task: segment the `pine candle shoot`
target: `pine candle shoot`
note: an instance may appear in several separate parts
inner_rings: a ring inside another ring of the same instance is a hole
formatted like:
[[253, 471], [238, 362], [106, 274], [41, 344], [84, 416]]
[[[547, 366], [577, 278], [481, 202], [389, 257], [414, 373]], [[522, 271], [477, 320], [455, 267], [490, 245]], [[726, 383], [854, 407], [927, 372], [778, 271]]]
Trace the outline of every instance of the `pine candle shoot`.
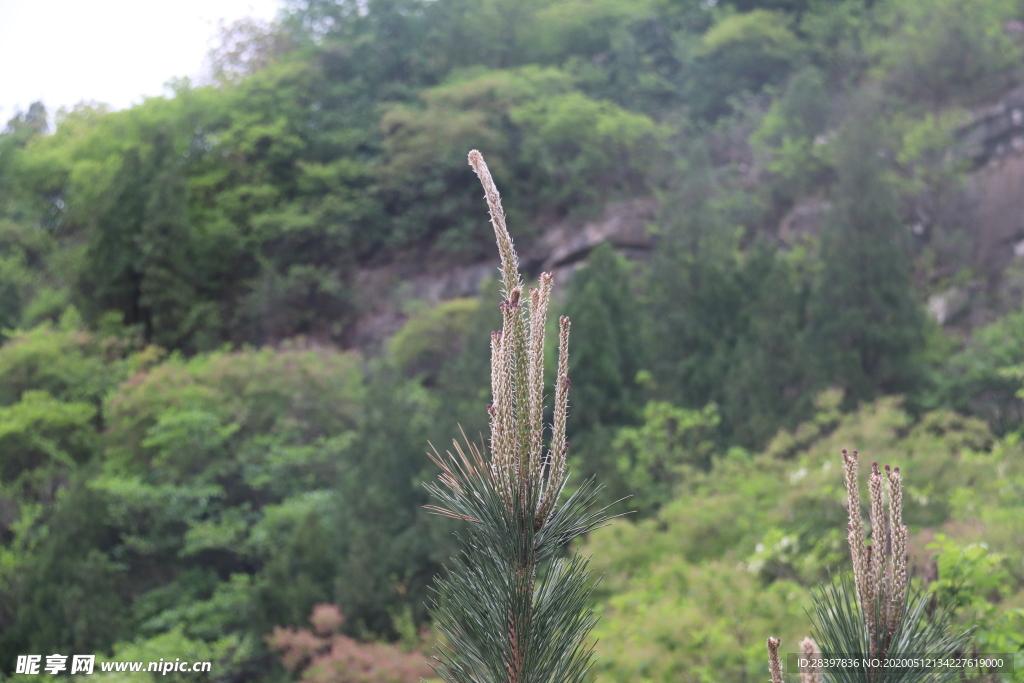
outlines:
[[468, 523], [460, 534], [461, 552], [436, 582], [435, 620], [445, 642], [437, 649], [435, 672], [447, 683], [573, 683], [584, 680], [591, 663], [593, 647], [588, 637], [595, 620], [589, 602], [592, 586], [586, 558], [565, 555], [566, 544], [606, 522], [605, 509], [591, 510], [598, 489], [591, 479], [560, 504], [567, 477], [568, 353], [569, 319], [559, 319], [558, 361], [549, 447], [545, 447], [544, 402], [544, 333], [553, 278], [547, 272], [540, 276], [538, 286], [525, 291], [518, 269], [518, 259], [506, 226], [500, 196], [481, 153], [473, 150], [468, 160], [483, 186], [501, 259], [502, 329], [491, 336], [490, 448], [453, 440], [453, 450], [442, 456], [435, 448], [430, 458], [442, 469], [438, 482], [426, 485], [439, 504], [428, 506], [429, 511]]

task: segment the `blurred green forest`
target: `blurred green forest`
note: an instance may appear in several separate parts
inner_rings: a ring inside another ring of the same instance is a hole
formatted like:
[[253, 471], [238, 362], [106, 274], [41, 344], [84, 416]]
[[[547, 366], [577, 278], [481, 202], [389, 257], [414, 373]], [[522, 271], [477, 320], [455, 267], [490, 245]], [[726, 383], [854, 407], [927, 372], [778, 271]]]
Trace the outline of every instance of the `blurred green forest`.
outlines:
[[[449, 267], [494, 257], [493, 236], [466, 151], [478, 147], [490, 162], [518, 244], [530, 249], [553, 223], [590, 220], [617, 199], [657, 198], [651, 254], [631, 261], [602, 244], [560, 289], [560, 311], [573, 319], [570, 437], [574, 478], [595, 475], [606, 487], [604, 501], [635, 513], [591, 535], [585, 548], [604, 577], [597, 591], [600, 680], [746, 683], [765, 678], [764, 638], [778, 634], [790, 652], [808, 631], [809, 589], [848, 566], [840, 448], [903, 468], [915, 581], [977, 630], [980, 652], [1018, 652], [1016, 680], [1024, 679], [1024, 312], [1019, 297], [982, 324], [954, 333], [927, 313], [929, 296], [980, 277], [951, 200], [973, 170], [956, 137], [973, 112], [1024, 83], [1024, 1], [992, 0], [287, 0], [275, 24], [244, 21], [224, 29], [207, 84], [176, 81], [172, 93], [119, 112], [85, 104], [51, 118], [41, 103], [10, 119], [0, 138], [0, 672], [12, 672], [18, 654], [91, 654], [130, 660], [210, 659], [215, 681], [403, 682], [424, 674], [417, 652], [430, 643], [429, 583], [455, 550], [452, 522], [425, 514], [423, 482], [436, 475], [424, 451], [464, 432], [486, 437], [490, 330], [500, 327], [496, 283], [486, 281], [479, 296], [414, 307], [404, 327], [374, 354], [357, 350], [355, 324], [370, 308], [355, 283], [360, 270], [404, 257]], [[809, 200], [828, 208], [820, 232], [782, 240], [779, 220]], [[200, 674], [172, 674], [162, 680], [204, 680]]]

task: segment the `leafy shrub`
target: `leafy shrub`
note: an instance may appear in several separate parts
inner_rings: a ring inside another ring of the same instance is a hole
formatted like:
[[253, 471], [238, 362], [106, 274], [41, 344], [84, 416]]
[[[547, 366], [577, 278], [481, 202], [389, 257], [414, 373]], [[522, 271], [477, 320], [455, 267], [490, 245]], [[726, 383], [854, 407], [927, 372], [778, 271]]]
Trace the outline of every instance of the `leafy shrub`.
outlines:
[[503, 160], [494, 170], [499, 181], [508, 178], [514, 200], [513, 220], [542, 211], [564, 213], [574, 207], [599, 207], [595, 200], [634, 194], [643, 189], [651, 156], [657, 153], [668, 132], [645, 115], [630, 112], [613, 103], [595, 100], [576, 90], [570, 76], [556, 69], [531, 66], [509, 71], [473, 70], [454, 75], [448, 82], [421, 92], [422, 106], [396, 105], [388, 108], [381, 120], [386, 157], [382, 171], [382, 191], [397, 214], [396, 240], [411, 242], [441, 235], [442, 245], [462, 248], [484, 244], [468, 197], [472, 197], [457, 150], [472, 146], [492, 151]]
[[987, 95], [1020, 60], [1021, 52], [1004, 30], [1004, 24], [1016, 16], [1016, 6], [1012, 0], [932, 0], [928, 2], [902, 0], [885, 4], [880, 14], [880, 22], [885, 28], [885, 37], [873, 43], [869, 49], [878, 61], [878, 71], [890, 89], [901, 96], [931, 104], [945, 104], [955, 100], [968, 101], [980, 95]]
[[728, 97], [745, 92], [759, 92], [765, 85], [782, 82], [798, 58], [799, 43], [790, 28], [791, 20], [785, 13], [761, 9], [749, 12], [727, 14], [706, 32], [692, 54], [703, 63], [699, 75], [691, 87], [692, 106], [701, 117], [716, 118], [729, 110]]
[[809, 598], [806, 590], [794, 582], [780, 581], [764, 587], [756, 576], [728, 561], [713, 561], [692, 565], [677, 557], [670, 557], [647, 567], [636, 575], [629, 588], [610, 597], [601, 610], [602, 618], [595, 630], [599, 659], [594, 669], [600, 680], [619, 682], [673, 680], [698, 682], [712, 680], [730, 683], [750, 680], [763, 672], [763, 642], [758, 636], [767, 628], [795, 636]]
[[635, 492], [630, 506], [648, 514], [672, 500], [678, 485], [691, 470], [709, 468], [714, 445], [713, 435], [720, 419], [716, 405], [710, 404], [702, 410], [680, 409], [666, 402], [652, 401], [646, 404], [643, 415], [644, 423], [636, 427], [624, 427], [619, 430], [611, 446], [616, 455], [619, 473], [624, 478], [627, 489]]
[[428, 385], [433, 385], [444, 365], [462, 352], [470, 323], [479, 305], [477, 299], [454, 299], [438, 305], [430, 310], [413, 316], [389, 341], [389, 357], [409, 377], [416, 377]]

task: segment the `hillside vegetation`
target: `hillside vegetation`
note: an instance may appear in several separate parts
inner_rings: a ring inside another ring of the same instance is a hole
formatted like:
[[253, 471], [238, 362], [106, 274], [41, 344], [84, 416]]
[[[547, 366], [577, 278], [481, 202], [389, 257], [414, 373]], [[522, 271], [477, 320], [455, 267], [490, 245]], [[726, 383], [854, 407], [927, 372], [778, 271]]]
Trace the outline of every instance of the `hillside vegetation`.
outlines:
[[[957, 151], [956, 132], [977, 109], [1024, 82], [1024, 2], [998, 0], [288, 0], [274, 24], [245, 21], [224, 30], [206, 85], [177, 80], [170, 94], [119, 112], [88, 104], [57, 113], [53, 131], [42, 103], [12, 118], [0, 139], [0, 672], [11, 672], [18, 654], [92, 654], [124, 660], [209, 659], [220, 681], [405, 681], [429, 674], [418, 651], [431, 643], [428, 586], [455, 549], [450, 521], [426, 515], [423, 483], [436, 475], [424, 451], [459, 434], [486, 436], [490, 331], [500, 327], [496, 281], [485, 282], [479, 297], [406, 304], [406, 326], [374, 355], [356, 350], [354, 324], [369, 308], [356, 283], [360, 270], [405, 259], [452, 267], [492, 256], [493, 237], [466, 151], [483, 150], [502, 192], [513, 238], [528, 249], [550, 225], [586, 221], [618, 199], [657, 198], [650, 258], [628, 261], [604, 244], [564, 283], [559, 312], [573, 320], [569, 433], [573, 479], [596, 474], [607, 501], [636, 513], [590, 535], [583, 549], [605, 577], [597, 592], [599, 677], [607, 681], [752, 681], [764, 679], [764, 640], [778, 634], [792, 648], [807, 631], [809, 588], [848, 566], [840, 448], [903, 468], [915, 581], [977, 630], [980, 652], [1018, 652], [1016, 680], [1024, 680], [1024, 316], [1009, 275], [978, 272], [971, 231], [953, 205], [972, 163]], [[943, 328], [926, 310], [927, 297], [955, 285], [1004, 282], [987, 293], [1001, 316], [963, 336]], [[802, 206], [818, 207], [821, 229], [786, 234], [779, 221]], [[201, 680], [179, 672], [160, 680]]]

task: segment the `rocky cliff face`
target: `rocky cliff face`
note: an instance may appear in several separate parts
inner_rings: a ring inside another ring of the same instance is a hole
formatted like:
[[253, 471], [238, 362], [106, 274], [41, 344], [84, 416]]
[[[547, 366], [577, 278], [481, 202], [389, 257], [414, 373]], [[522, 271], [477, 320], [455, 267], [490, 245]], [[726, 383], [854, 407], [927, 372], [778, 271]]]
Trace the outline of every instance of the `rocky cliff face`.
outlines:
[[977, 109], [970, 122], [960, 128], [956, 135], [959, 155], [972, 159], [976, 166], [983, 166], [996, 159], [1024, 150], [1024, 88], [1017, 88], [1004, 95], [997, 103]]
[[[970, 122], [957, 131], [954, 155], [970, 161], [971, 169], [954, 202], [953, 222], [967, 240], [968, 264], [975, 276], [972, 282], [955, 286], [929, 297], [928, 308], [940, 323], [966, 332], [1024, 301], [1024, 87], [1007, 93], [999, 102], [976, 111]], [[497, 271], [498, 259], [438, 269], [414, 257], [360, 271], [354, 283], [363, 309], [350, 343], [371, 353], [402, 326], [413, 309], [448, 299], [477, 295], [484, 280]], [[609, 204], [599, 218], [587, 222], [567, 221], [550, 225], [523, 255], [522, 266], [531, 275], [553, 271], [557, 281], [563, 284], [597, 244], [607, 241], [629, 257], [645, 258], [654, 242], [648, 230], [656, 215], [657, 203], [650, 197]], [[776, 235], [785, 245], [819, 233], [832, 205], [821, 199], [799, 203], [780, 222]], [[916, 236], [927, 242], [922, 230], [914, 230]], [[482, 220], [481, 230], [490, 230]]]
[[975, 110], [973, 118], [957, 132], [954, 152], [959, 158], [969, 160], [971, 169], [956, 199], [953, 220], [966, 239], [969, 252], [967, 256], [973, 277], [970, 282], [954, 286], [932, 296], [928, 302], [929, 309], [940, 324], [953, 327], [964, 333], [977, 326], [986, 324], [997, 316], [1021, 305], [1024, 291], [1019, 282], [1024, 271], [1024, 88], [1018, 88], [1006, 94], [995, 104]]
[[1024, 135], [1024, 89], [1018, 89], [1006, 95], [999, 103], [976, 112], [974, 119], [958, 132], [958, 154], [971, 160], [973, 166], [960, 200], [961, 220], [973, 243], [975, 262], [989, 272], [999, 272], [1024, 253]]
[[[957, 130], [955, 147], [951, 151], [955, 158], [968, 161], [969, 170], [955, 198], [946, 205], [953, 208], [944, 219], [948, 233], [938, 237], [921, 224], [911, 226], [918, 248], [949, 249], [949, 240], [961, 240], [954, 269], [945, 275], [953, 276], [958, 269], [970, 269], [971, 280], [948, 288], [931, 296], [926, 304], [938, 323], [965, 333], [1020, 305], [1024, 299], [1024, 87], [1007, 93], [995, 104], [978, 109], [969, 122]], [[832, 205], [827, 200], [811, 199], [796, 205], [780, 222], [777, 235], [782, 244], [793, 244], [809, 236], [819, 235]], [[945, 245], [936, 245], [935, 240], [947, 240]]]
[[[437, 270], [421, 260], [410, 258], [359, 271], [354, 283], [359, 301], [363, 302], [363, 312], [355, 327], [351, 344], [367, 352], [374, 352], [406, 322], [409, 310], [449, 299], [477, 295], [485, 279], [497, 273], [499, 263], [496, 254], [494, 259]], [[574, 270], [581, 266], [592, 249], [603, 242], [609, 242], [622, 253], [635, 258], [644, 258], [653, 244], [647, 228], [655, 218], [657, 202], [650, 198], [638, 198], [607, 205], [599, 218], [586, 222], [567, 221], [550, 225], [521, 257], [523, 268], [531, 277], [545, 271], [553, 273], [557, 282], [563, 285]], [[491, 230], [482, 220], [480, 230]], [[557, 287], [556, 295], [565, 291], [564, 287]]]

